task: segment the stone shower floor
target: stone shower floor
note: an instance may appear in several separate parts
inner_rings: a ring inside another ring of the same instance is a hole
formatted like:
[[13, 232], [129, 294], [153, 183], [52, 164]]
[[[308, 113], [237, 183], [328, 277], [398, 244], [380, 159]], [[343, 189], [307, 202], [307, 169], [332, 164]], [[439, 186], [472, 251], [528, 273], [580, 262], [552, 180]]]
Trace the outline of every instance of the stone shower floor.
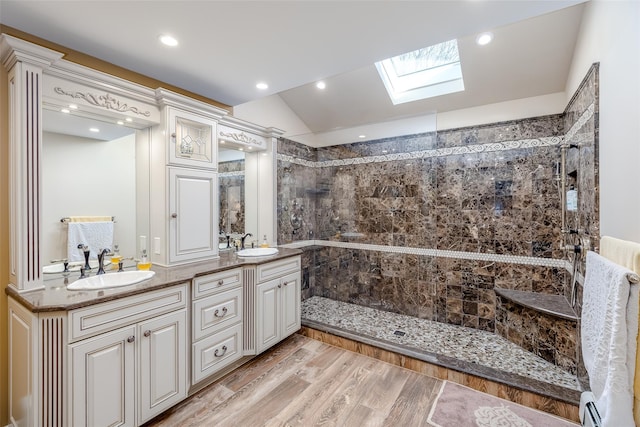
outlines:
[[504, 372], [504, 382], [519, 386], [528, 379], [537, 384], [532, 390], [544, 393], [546, 384], [556, 391], [549, 394], [562, 394], [562, 389], [579, 391], [580, 387], [576, 377], [554, 365], [495, 334], [471, 328], [446, 324], [393, 313], [319, 297], [312, 297], [302, 302], [302, 323], [310, 327], [327, 326], [329, 333], [331, 327], [371, 339], [371, 342], [380, 341], [419, 353], [424, 353], [423, 361], [431, 362], [429, 355], [434, 355], [432, 363], [438, 364], [439, 355], [448, 361], [449, 367], [482, 376], [482, 371], [491, 371], [493, 379], [499, 380]]

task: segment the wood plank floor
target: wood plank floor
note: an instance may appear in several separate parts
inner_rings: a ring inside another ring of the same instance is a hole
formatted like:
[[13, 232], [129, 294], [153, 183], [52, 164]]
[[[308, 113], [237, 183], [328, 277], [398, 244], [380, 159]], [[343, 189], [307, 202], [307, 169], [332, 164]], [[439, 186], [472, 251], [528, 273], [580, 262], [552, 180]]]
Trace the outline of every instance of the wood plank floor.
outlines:
[[295, 334], [282, 343], [207, 387], [172, 409], [146, 424], [146, 427], [175, 426], [231, 426], [235, 427], [258, 426], [427, 426], [426, 419], [437, 395], [442, 380], [315, 340], [299, 334]]

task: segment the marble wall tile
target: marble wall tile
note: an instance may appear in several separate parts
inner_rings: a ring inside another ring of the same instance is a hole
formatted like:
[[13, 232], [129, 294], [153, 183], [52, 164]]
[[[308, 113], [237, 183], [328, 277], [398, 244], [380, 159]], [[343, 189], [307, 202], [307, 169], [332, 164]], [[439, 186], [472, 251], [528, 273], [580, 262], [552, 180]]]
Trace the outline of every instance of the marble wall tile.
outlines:
[[[282, 244], [313, 239], [341, 242], [519, 256], [563, 260], [566, 254], [562, 249], [561, 210], [557, 173], [562, 137], [581, 145], [580, 150], [569, 154], [568, 169], [579, 171], [574, 180], [579, 189], [597, 187], [597, 67], [592, 69], [563, 114], [395, 138], [314, 149], [289, 141], [280, 141], [277, 152], [283, 156], [278, 162], [278, 242]], [[564, 268], [501, 262], [492, 262], [334, 247], [318, 246], [305, 252], [309, 288], [303, 291], [303, 297], [318, 295], [423, 318], [495, 332], [573, 372], [580, 369], [575, 324], [553, 323], [536, 312], [497, 298], [494, 287], [533, 292], [570, 295], [569, 274]], [[567, 219], [581, 226], [592, 236], [598, 236], [598, 192], [592, 190], [580, 197], [580, 214], [568, 214]], [[294, 205], [301, 207], [301, 225], [295, 230], [290, 216]]]

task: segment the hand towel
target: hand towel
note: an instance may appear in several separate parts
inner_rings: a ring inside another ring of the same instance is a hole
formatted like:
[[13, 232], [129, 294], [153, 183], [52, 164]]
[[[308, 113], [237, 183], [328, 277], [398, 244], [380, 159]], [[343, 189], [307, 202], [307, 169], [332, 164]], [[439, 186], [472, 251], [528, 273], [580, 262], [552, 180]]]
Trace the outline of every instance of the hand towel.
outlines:
[[114, 219], [110, 216], [73, 216], [69, 217], [69, 222], [108, 222], [113, 220]]
[[111, 249], [113, 245], [113, 239], [114, 225], [112, 221], [106, 221], [102, 222], [72, 222], [68, 223], [67, 257], [70, 262], [75, 261], [84, 261], [84, 256], [82, 250], [77, 247], [81, 244], [88, 246], [90, 250], [90, 258], [93, 259], [97, 258], [97, 253], [103, 249]]
[[[631, 270], [640, 275], [640, 243], [623, 240], [607, 236], [603, 236], [600, 242], [600, 254], [606, 258]], [[634, 418], [636, 425], [640, 426], [640, 351], [636, 350], [636, 356], [635, 367], [633, 376], [634, 378]], [[636, 340], [636, 349], [638, 345]]]
[[637, 333], [638, 303], [636, 290], [634, 290], [635, 300], [630, 299], [631, 285], [626, 277], [631, 271], [591, 251], [587, 253], [586, 271], [583, 296], [581, 338], [584, 363], [590, 379], [590, 387], [595, 396], [598, 409], [602, 417], [603, 427], [634, 427], [633, 412], [633, 379], [630, 375], [630, 367], [635, 366], [635, 345], [629, 345], [629, 339], [635, 344]]

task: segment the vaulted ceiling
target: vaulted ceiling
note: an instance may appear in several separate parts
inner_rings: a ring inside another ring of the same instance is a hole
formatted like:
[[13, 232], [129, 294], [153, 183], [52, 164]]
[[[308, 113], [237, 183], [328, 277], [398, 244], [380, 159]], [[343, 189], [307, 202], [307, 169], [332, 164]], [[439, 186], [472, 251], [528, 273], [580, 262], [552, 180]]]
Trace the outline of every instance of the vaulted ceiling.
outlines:
[[[270, 96], [279, 96], [314, 134], [398, 119], [559, 92], [564, 89], [582, 14], [582, 1], [473, 0], [425, 1], [152, 1], [30, 1], [0, 0], [0, 23], [230, 105], [235, 106]], [[373, 65], [376, 61], [455, 38], [458, 40], [466, 91], [393, 106]], [[495, 38], [489, 46], [477, 46], [475, 36], [484, 31], [493, 31]], [[170, 48], [158, 43], [160, 34], [171, 34], [179, 40], [178, 47]], [[314, 85], [319, 80], [324, 80], [328, 87], [320, 92]], [[266, 91], [255, 88], [258, 81], [269, 83]]]

